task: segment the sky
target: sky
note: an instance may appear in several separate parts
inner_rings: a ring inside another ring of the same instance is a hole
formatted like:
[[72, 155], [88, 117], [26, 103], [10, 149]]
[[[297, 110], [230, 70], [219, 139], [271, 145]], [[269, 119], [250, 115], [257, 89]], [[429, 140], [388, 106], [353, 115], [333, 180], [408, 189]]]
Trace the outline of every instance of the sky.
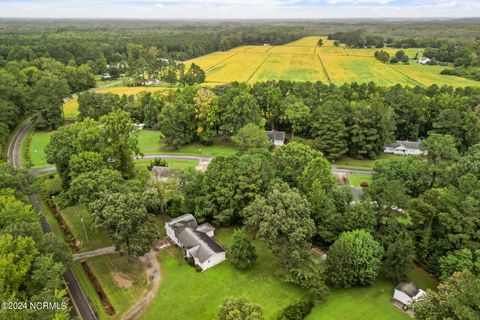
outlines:
[[364, 18], [437, 18], [480, 17], [480, 0], [115, 0], [0, 0], [0, 17], [34, 17], [57, 18], [120, 18], [143, 19], [290, 19]]

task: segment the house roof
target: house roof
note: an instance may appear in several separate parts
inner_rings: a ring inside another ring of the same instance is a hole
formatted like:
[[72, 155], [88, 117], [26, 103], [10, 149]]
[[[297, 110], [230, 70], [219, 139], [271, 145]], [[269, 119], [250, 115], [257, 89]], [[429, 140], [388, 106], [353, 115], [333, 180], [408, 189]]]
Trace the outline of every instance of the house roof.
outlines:
[[207, 233], [216, 229], [211, 225], [208, 223], [203, 223], [203, 224], [198, 226], [196, 229], [196, 231], [203, 232], [203, 233]]
[[400, 282], [395, 289], [403, 292], [409, 296], [409, 297], [414, 298], [420, 291], [420, 290], [414, 283], [410, 282]]
[[225, 249], [221, 246], [213, 239], [207, 235], [205, 230], [212, 230], [215, 228], [207, 223], [198, 226], [194, 217], [190, 214], [185, 214], [166, 223], [172, 227], [178, 240], [182, 245], [192, 256], [196, 258], [202, 263], [207, 260], [213, 255], [217, 253], [225, 252]]
[[355, 201], [359, 201], [364, 191], [364, 188], [360, 187], [352, 187], [351, 189], [353, 197], [353, 198]]
[[420, 141], [402, 141], [398, 140], [391, 144], [386, 145], [386, 147], [394, 148], [403, 147], [409, 149], [420, 149]]
[[272, 140], [277, 140], [284, 141], [285, 139], [285, 133], [286, 132], [282, 131], [271, 130], [266, 132], [269, 139]]
[[151, 170], [151, 171], [155, 176], [156, 177], [160, 179], [165, 179], [171, 176], [175, 171], [175, 169], [174, 168], [159, 166], [153, 166]]

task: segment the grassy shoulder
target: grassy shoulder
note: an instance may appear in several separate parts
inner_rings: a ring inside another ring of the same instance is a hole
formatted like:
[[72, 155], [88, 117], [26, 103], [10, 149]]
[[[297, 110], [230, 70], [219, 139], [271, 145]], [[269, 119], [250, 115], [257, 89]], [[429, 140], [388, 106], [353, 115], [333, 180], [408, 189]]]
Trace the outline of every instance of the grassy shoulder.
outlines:
[[357, 159], [345, 156], [336, 161], [332, 162], [332, 165], [338, 168], [352, 169], [365, 170], [372, 170], [375, 165], [375, 161], [386, 159], [391, 157], [395, 157], [395, 155], [389, 154], [383, 154], [377, 159], [372, 160], [370, 159]]
[[366, 182], [370, 185], [372, 181], [372, 177], [371, 175], [355, 174], [348, 174], [349, 184], [354, 187], [360, 187], [362, 182]]

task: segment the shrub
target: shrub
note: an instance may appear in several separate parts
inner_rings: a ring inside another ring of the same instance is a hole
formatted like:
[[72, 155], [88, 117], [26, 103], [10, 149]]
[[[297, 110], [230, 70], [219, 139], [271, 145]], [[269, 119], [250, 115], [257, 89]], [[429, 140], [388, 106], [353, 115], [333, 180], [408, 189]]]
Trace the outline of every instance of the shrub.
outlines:
[[278, 319], [279, 320], [303, 320], [310, 313], [312, 308], [313, 308], [313, 303], [311, 302], [298, 302], [300, 303], [293, 304], [284, 309]]
[[150, 172], [154, 166], [168, 167], [168, 164], [164, 159], [160, 158], [154, 158], [147, 166], [147, 168]]
[[369, 185], [367, 181], [362, 181], [360, 184], [361, 187], [364, 188], [368, 187]]

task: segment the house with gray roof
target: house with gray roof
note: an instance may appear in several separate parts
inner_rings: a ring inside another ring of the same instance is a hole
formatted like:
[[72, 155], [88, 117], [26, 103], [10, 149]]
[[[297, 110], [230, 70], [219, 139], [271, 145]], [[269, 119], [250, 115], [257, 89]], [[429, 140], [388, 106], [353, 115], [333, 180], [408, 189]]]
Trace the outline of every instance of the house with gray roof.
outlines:
[[185, 257], [192, 262], [199, 270], [204, 271], [226, 260], [226, 250], [214, 240], [214, 232], [215, 228], [208, 223], [198, 225], [194, 216], [190, 214], [184, 214], [165, 223], [165, 228], [167, 235], [172, 241], [183, 249], [185, 253]]
[[426, 296], [426, 292], [420, 289], [412, 282], [400, 282], [394, 290], [394, 294], [393, 299], [394, 304], [404, 310], [408, 310], [408, 309], [413, 302], [424, 299]]
[[160, 166], [153, 166], [151, 170], [151, 173], [155, 179], [161, 181], [165, 181], [169, 179], [175, 172], [176, 171], [175, 168]]
[[280, 146], [284, 145], [285, 141], [285, 133], [286, 132], [282, 131], [271, 130], [266, 132], [269, 140], [274, 146]]
[[424, 153], [420, 148], [420, 141], [394, 141], [396, 142], [386, 145], [384, 149], [384, 153], [388, 153], [398, 155], [423, 155]]

